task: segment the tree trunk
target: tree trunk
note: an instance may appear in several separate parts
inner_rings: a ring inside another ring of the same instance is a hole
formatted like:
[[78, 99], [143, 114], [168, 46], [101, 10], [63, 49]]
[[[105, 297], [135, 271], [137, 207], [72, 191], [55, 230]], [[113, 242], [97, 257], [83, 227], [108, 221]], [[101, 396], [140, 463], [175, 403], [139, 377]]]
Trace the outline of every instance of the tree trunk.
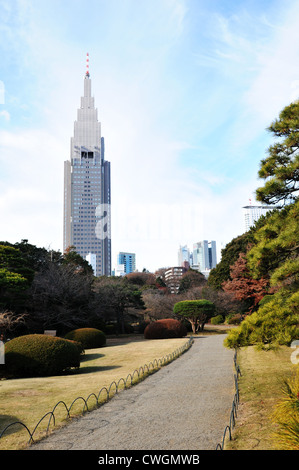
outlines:
[[194, 321], [190, 319], [188, 319], [191, 324], [193, 334], [196, 334], [196, 325]]

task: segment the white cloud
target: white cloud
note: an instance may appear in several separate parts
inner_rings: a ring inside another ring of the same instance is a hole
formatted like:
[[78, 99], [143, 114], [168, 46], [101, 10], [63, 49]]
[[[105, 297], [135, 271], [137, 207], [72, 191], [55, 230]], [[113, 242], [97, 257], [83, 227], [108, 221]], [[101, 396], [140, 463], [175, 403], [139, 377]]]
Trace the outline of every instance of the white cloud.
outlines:
[[7, 110], [4, 110], [0, 111], [0, 117], [3, 117], [5, 121], [8, 121], [6, 122], [10, 121], [10, 114]]
[[16, 132], [0, 131], [0, 157], [1, 175], [0, 180], [1, 188], [0, 199], [1, 239], [13, 242], [19, 241], [23, 238], [27, 238], [32, 243], [46, 247], [50, 245], [56, 249], [62, 249], [62, 234], [63, 174], [63, 165], [60, 161], [60, 157], [63, 147], [59, 141], [45, 131], [31, 129], [26, 131]]
[[295, 1], [291, 8], [285, 12], [281, 20], [280, 27], [275, 29], [275, 34], [273, 40], [260, 53], [257, 60], [259, 68], [259, 71], [245, 95], [244, 104], [256, 117], [256, 126], [266, 123], [269, 125], [276, 118], [281, 110], [292, 101], [299, 98], [298, 88], [299, 78], [299, 65], [297, 60], [299, 53], [299, 32], [298, 28], [299, 8], [298, 3]]

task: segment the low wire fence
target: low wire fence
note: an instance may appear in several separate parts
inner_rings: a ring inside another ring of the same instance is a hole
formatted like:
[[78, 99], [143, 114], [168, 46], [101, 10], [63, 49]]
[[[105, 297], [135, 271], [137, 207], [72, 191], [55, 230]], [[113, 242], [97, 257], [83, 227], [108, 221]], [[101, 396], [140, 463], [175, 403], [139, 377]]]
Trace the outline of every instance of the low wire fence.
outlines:
[[238, 378], [241, 373], [239, 365], [237, 363], [237, 350], [235, 350], [234, 357], [234, 364], [236, 373], [234, 374], [235, 390], [231, 411], [230, 415], [229, 424], [225, 427], [223, 435], [222, 442], [217, 444], [216, 449], [217, 450], [223, 450], [224, 448], [225, 440], [228, 433], [230, 441], [232, 438], [232, 429], [234, 428], [236, 421], [238, 407], [239, 401], [239, 393]]
[[[20, 421], [16, 421], [9, 424], [0, 432], [0, 439], [10, 432], [11, 432], [13, 427], [24, 428], [27, 432], [29, 437], [28, 444], [35, 443], [34, 436], [43, 424], [45, 428], [42, 435], [38, 435], [38, 439], [48, 434], [51, 426], [55, 427], [56, 423], [55, 413], [59, 407], [65, 410], [65, 420], [71, 419], [71, 413], [74, 407], [78, 402], [82, 402], [82, 410], [81, 415], [97, 408], [108, 402], [112, 398], [120, 391], [129, 388], [143, 380], [149, 375], [157, 371], [162, 367], [168, 364], [177, 358], [189, 349], [195, 340], [191, 336], [188, 341], [182, 346], [171, 353], [159, 359], [155, 359], [148, 364], [146, 364], [138, 369], [135, 369], [133, 373], [129, 373], [126, 378], [121, 377], [118, 381], [113, 381], [109, 387], [103, 387], [96, 393], [90, 393], [87, 398], [79, 396], [73, 400], [69, 407], [63, 400], [58, 401], [53, 409], [42, 416], [32, 431], [28, 427], [26, 424]], [[78, 416], [77, 412], [74, 416]]]

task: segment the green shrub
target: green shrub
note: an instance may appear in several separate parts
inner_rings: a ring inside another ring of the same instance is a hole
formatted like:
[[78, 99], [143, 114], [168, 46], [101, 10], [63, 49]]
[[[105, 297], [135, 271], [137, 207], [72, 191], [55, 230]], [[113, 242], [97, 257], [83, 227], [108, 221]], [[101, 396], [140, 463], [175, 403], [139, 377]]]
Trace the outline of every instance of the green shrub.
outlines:
[[299, 335], [299, 315], [298, 311], [299, 301], [299, 291], [292, 294], [288, 291], [281, 290], [273, 295], [271, 300], [267, 302], [256, 312], [247, 316], [237, 328], [230, 331], [224, 343], [228, 347], [233, 348], [251, 345], [255, 345], [260, 348], [265, 349], [270, 349], [282, 345], [289, 345], [292, 340], [298, 339]]
[[73, 330], [65, 335], [65, 339], [73, 340], [81, 343], [84, 349], [89, 349], [100, 348], [106, 344], [106, 335], [100, 330], [93, 328], [81, 328], [79, 329]]
[[85, 351], [83, 346], [80, 342], [64, 338], [66, 342], [67, 341], [68, 341], [76, 346], [80, 354], [80, 355], [84, 355]]
[[183, 337], [187, 335], [187, 330], [185, 326], [179, 321], [174, 319], [162, 319], [151, 323], [146, 327], [144, 331], [144, 335], [145, 339], [157, 339], [178, 338]]
[[76, 345], [62, 338], [54, 337], [41, 334], [31, 334], [29, 335], [21, 336], [13, 339], [5, 344], [5, 374], [9, 377], [32, 377], [57, 375], [73, 367], [80, 368], [80, 353]]
[[297, 365], [297, 369], [294, 375], [285, 380], [282, 391], [283, 392], [283, 396], [279, 403], [275, 406], [274, 411], [271, 417], [275, 425], [275, 429], [273, 437], [275, 448], [281, 450], [299, 450], [299, 368]]
[[222, 315], [218, 315], [216, 316], [211, 318], [211, 324], [216, 325], [224, 323], [224, 317]]

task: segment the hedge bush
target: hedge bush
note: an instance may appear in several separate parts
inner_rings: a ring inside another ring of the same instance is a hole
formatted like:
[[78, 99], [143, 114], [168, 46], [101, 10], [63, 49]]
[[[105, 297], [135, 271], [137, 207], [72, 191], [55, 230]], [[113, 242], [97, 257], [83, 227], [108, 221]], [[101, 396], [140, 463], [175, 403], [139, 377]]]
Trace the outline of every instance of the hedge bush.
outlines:
[[148, 325], [147, 326], [144, 331], [144, 335], [145, 339], [157, 339], [178, 338], [183, 337], [187, 335], [187, 330], [185, 326], [179, 321], [174, 319], [161, 319], [163, 320], [158, 320]]
[[93, 328], [82, 328], [74, 330], [69, 332], [65, 335], [65, 339], [73, 340], [81, 343], [84, 349], [89, 349], [100, 348], [106, 344], [106, 335], [100, 330]]
[[71, 368], [80, 368], [80, 354], [78, 346], [62, 338], [49, 336], [41, 334], [30, 334], [12, 339], [5, 344], [5, 375], [9, 377], [38, 377], [43, 376], [58, 375]]
[[224, 323], [224, 317], [222, 315], [218, 315], [216, 316], [211, 318], [211, 324], [216, 325]]

